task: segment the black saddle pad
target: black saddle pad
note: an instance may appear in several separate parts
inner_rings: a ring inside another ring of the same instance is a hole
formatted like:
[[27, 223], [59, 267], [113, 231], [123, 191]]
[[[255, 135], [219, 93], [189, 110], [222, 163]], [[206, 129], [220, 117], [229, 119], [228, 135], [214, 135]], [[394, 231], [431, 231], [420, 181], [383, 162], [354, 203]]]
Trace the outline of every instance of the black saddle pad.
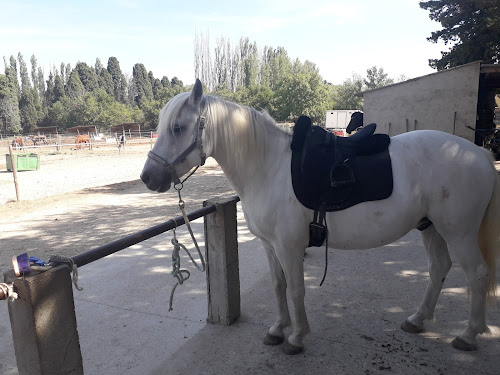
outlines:
[[301, 116], [295, 125], [291, 147], [292, 151], [291, 169], [293, 189], [298, 200], [306, 207], [313, 210], [320, 210], [333, 211], [342, 210], [362, 202], [386, 199], [392, 194], [393, 186], [392, 166], [388, 148], [390, 141], [390, 136], [383, 134], [374, 134], [376, 127], [375, 123], [368, 125], [351, 137], [339, 137], [328, 131], [318, 126], [312, 126], [309, 117]]

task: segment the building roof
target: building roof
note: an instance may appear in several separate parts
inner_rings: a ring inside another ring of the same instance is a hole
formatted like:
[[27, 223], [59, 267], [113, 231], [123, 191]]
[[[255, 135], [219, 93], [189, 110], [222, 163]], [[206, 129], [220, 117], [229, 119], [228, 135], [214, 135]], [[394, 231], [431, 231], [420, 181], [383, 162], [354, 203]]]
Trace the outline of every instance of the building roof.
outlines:
[[376, 91], [394, 87], [395, 86], [405, 84], [409, 82], [415, 81], [425, 77], [431, 76], [448, 72], [448, 71], [457, 69], [461, 68], [465, 66], [476, 64], [481, 64], [481, 73], [483, 73], [483, 68], [486, 67], [493, 65], [498, 67], [498, 65], [496, 64], [482, 64], [481, 61], [475, 61], [470, 63], [451, 68], [439, 71], [425, 75], [417, 77], [404, 81], [399, 82], [385, 86], [359, 92], [356, 96], [362, 96], [366, 93], [370, 93]]

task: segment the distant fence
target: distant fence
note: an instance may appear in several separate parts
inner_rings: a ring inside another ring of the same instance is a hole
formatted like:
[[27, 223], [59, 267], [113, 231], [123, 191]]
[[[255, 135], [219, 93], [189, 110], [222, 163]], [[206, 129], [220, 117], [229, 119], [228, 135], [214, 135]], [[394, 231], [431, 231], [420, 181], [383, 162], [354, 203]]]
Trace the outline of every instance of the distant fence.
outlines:
[[[88, 134], [89, 136], [101, 134], [105, 137], [107, 136], [111, 137], [117, 134], [120, 135], [124, 133], [122, 131], [116, 132], [112, 132], [108, 130], [106, 131], [100, 132], [97, 134], [94, 132], [83, 132], [79, 133], [75, 132], [57, 132], [59, 133], [49, 132], [32, 133], [24, 134], [0, 134], [0, 140], [12, 140], [17, 137], [28, 138], [39, 135], [45, 135], [49, 139], [57, 139], [59, 136], [64, 137], [75, 137], [79, 134]], [[127, 130], [124, 132], [127, 137], [148, 138], [156, 135], [156, 131], [150, 130], [143, 130], [137, 131]]]
[[[19, 374], [83, 374], [83, 363], [79, 341], [73, 295], [72, 282], [67, 265], [61, 265], [40, 273], [35, 273], [16, 277], [13, 270], [4, 274], [4, 279], [18, 296], [18, 299], [9, 299], [8, 305], [16, 358]], [[207, 322], [226, 325], [232, 324], [240, 315], [239, 265], [237, 235], [237, 211], [236, 207], [239, 197], [234, 197], [213, 199], [204, 202], [204, 207], [187, 215], [190, 221], [204, 216], [206, 271], [208, 306]], [[80, 267], [184, 224], [184, 218], [180, 216], [176, 218], [73, 257], [73, 263]]]
[[[14, 152], [30, 151], [40, 149], [53, 149], [58, 152], [65, 148], [86, 149], [92, 149], [95, 147], [118, 147], [121, 139], [114, 137], [100, 140], [90, 139], [88, 143], [76, 143], [69, 141], [68, 136], [57, 139], [47, 140], [47, 143], [40, 142], [36, 145], [27, 145], [27, 142], [32, 143], [29, 139], [20, 147], [13, 147]], [[126, 138], [125, 141], [124, 146], [129, 145], [148, 144], [152, 147], [156, 141], [157, 137], [144, 137], [142, 138]], [[6, 142], [3, 147], [7, 149], [10, 142]], [[76, 137], [71, 137], [71, 139], [76, 139]]]

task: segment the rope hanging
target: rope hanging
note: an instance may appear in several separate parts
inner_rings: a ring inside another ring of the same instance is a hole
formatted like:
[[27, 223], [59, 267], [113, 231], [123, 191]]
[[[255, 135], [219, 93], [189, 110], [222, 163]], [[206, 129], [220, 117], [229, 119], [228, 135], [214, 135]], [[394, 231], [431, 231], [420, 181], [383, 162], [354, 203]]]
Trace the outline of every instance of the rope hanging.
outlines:
[[18, 298], [18, 294], [13, 290], [13, 285], [11, 284], [4, 283], [0, 283], [0, 289], [10, 302], [11, 302], [17, 299]]
[[178, 241], [176, 234], [176, 228], [173, 229], [173, 238], [171, 241], [174, 247], [172, 254], [172, 268], [171, 275], [178, 280], [171, 291], [169, 305], [169, 311], [173, 311], [173, 299], [175, 291], [178, 285], [183, 285], [184, 281], [188, 280], [190, 276], [190, 272], [185, 269], [181, 269], [180, 260], [180, 251], [184, 250], [193, 264], [199, 271], [204, 272], [206, 267], [204, 258], [192, 230], [185, 208], [185, 203], [182, 199], [181, 195], [181, 191], [183, 187], [183, 183], [196, 171], [197, 167], [178, 185], [174, 186], [175, 190], [178, 192], [179, 200], [178, 204], [183, 216], [184, 220], [196, 249], [200, 260], [200, 264], [195, 260], [188, 249]]

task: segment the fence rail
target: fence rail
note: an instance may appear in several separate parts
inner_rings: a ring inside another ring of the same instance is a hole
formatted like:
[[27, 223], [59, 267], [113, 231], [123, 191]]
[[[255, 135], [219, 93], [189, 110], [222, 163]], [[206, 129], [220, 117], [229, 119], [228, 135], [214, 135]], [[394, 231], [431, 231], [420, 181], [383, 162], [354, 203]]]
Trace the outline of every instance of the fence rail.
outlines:
[[[184, 218], [181, 215], [175, 218], [147, 229], [138, 232], [107, 244], [98, 247], [81, 254], [77, 255], [72, 258], [78, 268], [127, 248], [136, 244], [185, 224]], [[207, 206], [188, 214], [188, 219], [191, 221], [215, 212], [216, 208], [215, 206]]]

